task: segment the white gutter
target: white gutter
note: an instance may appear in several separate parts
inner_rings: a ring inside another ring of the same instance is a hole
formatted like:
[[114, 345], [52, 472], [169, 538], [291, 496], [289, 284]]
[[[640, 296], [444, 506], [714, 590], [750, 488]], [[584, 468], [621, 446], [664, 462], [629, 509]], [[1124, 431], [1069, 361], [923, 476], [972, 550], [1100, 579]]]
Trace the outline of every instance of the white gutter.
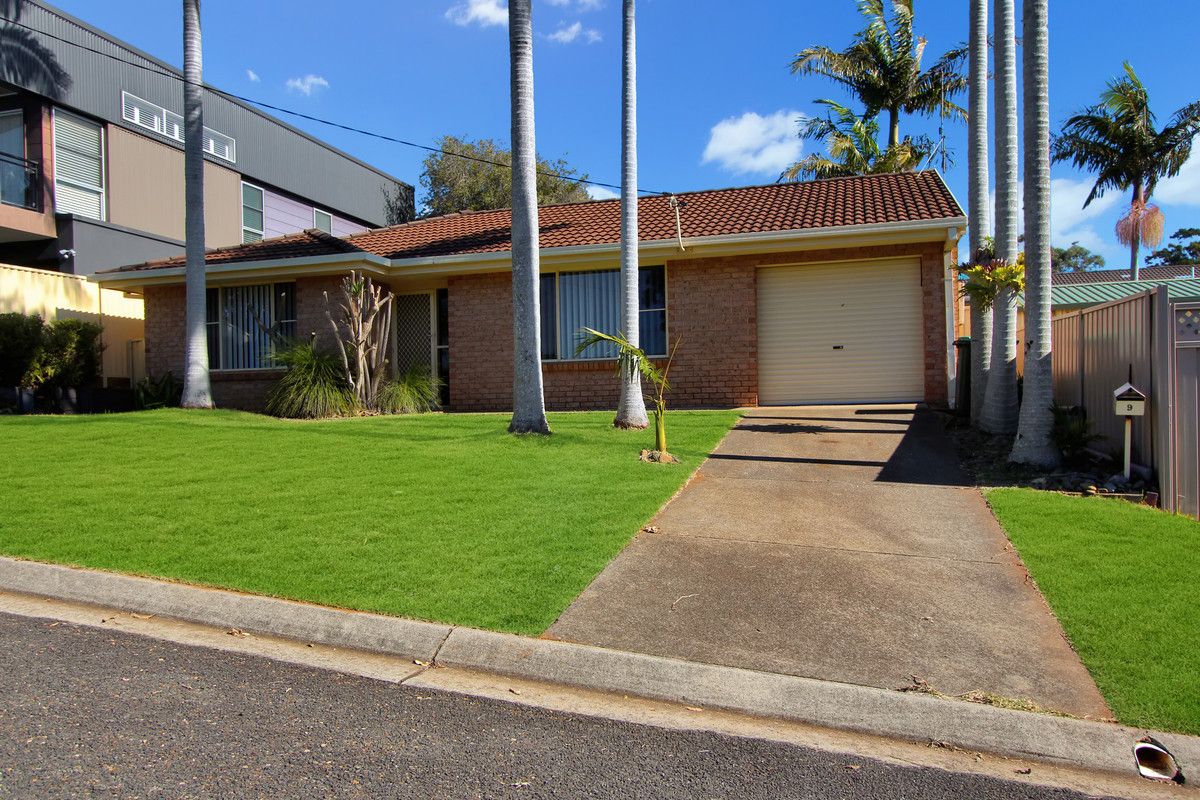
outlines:
[[[210, 278], [231, 278], [258, 275], [264, 272], [291, 271], [300, 268], [311, 268], [305, 270], [306, 274], [316, 275], [339, 273], [350, 267], [356, 266], [376, 275], [383, 276], [387, 274], [390, 263], [386, 258], [366, 252], [352, 252], [327, 255], [212, 264], [206, 267], [206, 276]], [[165, 268], [154, 268], [124, 272], [93, 273], [87, 279], [103, 286], [148, 285], [179, 283], [175, 278], [185, 277], [185, 266]]]

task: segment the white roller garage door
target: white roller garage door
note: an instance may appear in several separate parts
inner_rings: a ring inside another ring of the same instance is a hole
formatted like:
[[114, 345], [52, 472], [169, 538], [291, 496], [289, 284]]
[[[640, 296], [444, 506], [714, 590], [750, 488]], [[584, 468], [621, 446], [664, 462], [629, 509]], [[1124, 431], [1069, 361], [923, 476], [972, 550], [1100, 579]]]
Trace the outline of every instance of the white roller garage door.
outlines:
[[919, 260], [906, 259], [857, 263], [838, 263], [761, 268], [758, 280], [759, 402], [766, 405], [857, 402], [910, 402], [924, 400], [922, 312]]

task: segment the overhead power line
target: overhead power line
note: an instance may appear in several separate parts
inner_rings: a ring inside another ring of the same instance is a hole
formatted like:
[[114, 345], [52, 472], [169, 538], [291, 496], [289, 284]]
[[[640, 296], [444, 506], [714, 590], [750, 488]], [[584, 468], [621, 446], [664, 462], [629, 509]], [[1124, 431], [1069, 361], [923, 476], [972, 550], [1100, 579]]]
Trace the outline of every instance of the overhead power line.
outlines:
[[[435, 154], [507, 168], [511, 168], [511, 164], [478, 156], [450, 151], [440, 148], [349, 125], [297, 111], [205, 85], [205, 90], [226, 98], [347, 131]], [[31, 32], [130, 66], [184, 83], [185, 79], [182, 75], [153, 66], [133, 61], [48, 32], [6, 17], [0, 17], [0, 22], [22, 28]], [[538, 169], [537, 174], [562, 180], [620, 191], [620, 185]], [[674, 193], [637, 188], [637, 193], [655, 195], [670, 195]]]

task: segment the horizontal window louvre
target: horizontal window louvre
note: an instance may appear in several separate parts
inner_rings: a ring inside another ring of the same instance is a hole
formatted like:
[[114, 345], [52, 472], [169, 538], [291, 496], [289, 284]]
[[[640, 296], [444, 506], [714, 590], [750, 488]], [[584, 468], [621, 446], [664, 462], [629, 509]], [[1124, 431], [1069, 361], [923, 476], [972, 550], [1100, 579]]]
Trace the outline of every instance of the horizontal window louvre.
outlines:
[[71, 213], [78, 216], [96, 219], [101, 219], [103, 215], [103, 207], [102, 192], [95, 190], [79, 188], [69, 184], [58, 182], [55, 189], [55, 209], [61, 213]]
[[165, 111], [165, 120], [166, 122], [164, 132], [167, 136], [182, 142], [184, 137], [183, 134], [183, 117], [170, 111]]
[[86, 185], [90, 187], [99, 187], [102, 182], [102, 162], [98, 156], [87, 155], [70, 150], [60, 148], [56, 153], [55, 170], [57, 179]]
[[[184, 142], [184, 121], [182, 116], [156, 104], [126, 92], [122, 92], [122, 119], [180, 142]], [[231, 162], [236, 162], [236, 142], [232, 137], [204, 126], [202, 140], [202, 148], [205, 152]]]
[[215, 156], [231, 162], [235, 162], [235, 140], [231, 137], [206, 127], [204, 131], [204, 140], [203, 147], [205, 151]]
[[104, 219], [104, 186], [103, 129], [99, 124], [56, 109], [54, 113], [55, 206], [58, 211], [98, 219]]
[[122, 92], [122, 116], [124, 120], [159, 133], [166, 133], [166, 111], [161, 107], [126, 92]]

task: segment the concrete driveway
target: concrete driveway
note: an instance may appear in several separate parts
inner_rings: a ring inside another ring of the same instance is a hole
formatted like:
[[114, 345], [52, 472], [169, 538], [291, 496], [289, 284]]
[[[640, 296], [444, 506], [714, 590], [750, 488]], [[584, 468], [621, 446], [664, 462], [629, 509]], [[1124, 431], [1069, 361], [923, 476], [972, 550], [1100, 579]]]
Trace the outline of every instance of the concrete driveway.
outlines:
[[692, 481], [611, 564], [546, 633], [549, 637], [679, 658], [886, 688], [903, 688], [916, 678], [949, 695], [977, 691], [1026, 700], [1081, 717], [1109, 717], [1107, 706], [980, 495], [960, 470], [952, 444], [934, 413], [911, 406], [765, 408], [752, 410], [717, 448]]

